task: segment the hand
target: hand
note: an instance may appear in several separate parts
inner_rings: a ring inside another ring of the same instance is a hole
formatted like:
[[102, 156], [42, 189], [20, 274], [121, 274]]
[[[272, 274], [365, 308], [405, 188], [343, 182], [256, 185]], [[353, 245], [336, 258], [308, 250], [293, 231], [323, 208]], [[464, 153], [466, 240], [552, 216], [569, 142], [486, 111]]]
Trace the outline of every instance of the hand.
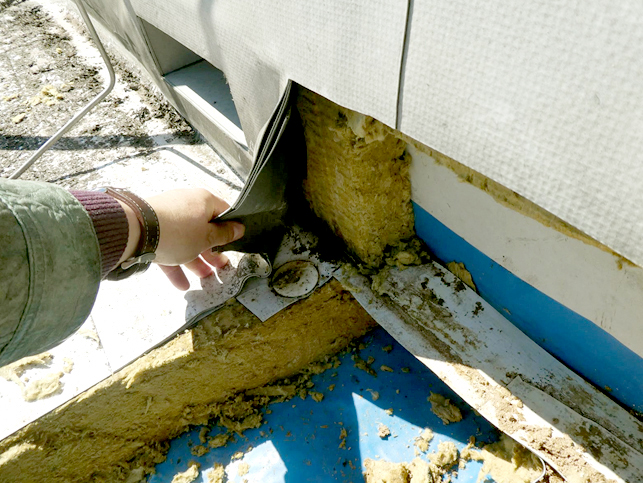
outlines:
[[229, 262], [225, 255], [211, 252], [211, 248], [229, 243], [242, 237], [245, 230], [244, 226], [237, 222], [227, 222], [213, 223], [212, 220], [228, 208], [228, 204], [205, 189], [177, 189], [146, 199], [158, 216], [160, 229], [160, 238], [155, 261], [177, 289], [188, 290], [189, 283], [180, 265], [183, 265], [201, 278], [207, 277], [213, 273], [212, 267], [222, 268]]

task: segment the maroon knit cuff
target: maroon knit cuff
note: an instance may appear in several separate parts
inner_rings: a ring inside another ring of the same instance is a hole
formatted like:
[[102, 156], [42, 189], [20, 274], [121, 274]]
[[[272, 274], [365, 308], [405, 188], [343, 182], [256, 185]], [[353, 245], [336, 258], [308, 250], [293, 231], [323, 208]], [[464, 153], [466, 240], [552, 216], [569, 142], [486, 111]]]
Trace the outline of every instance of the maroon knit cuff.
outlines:
[[109, 272], [113, 270], [125, 250], [128, 241], [129, 227], [125, 212], [119, 202], [106, 193], [93, 191], [71, 191], [72, 195], [78, 199], [90, 216], [99, 242], [101, 255], [101, 279], [105, 278]]

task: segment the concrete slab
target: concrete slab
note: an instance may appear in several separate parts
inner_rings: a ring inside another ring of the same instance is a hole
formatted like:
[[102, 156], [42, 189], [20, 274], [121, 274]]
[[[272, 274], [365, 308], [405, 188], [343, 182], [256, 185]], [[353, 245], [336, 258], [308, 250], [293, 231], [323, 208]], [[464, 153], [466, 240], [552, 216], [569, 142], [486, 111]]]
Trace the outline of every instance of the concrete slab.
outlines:
[[[133, 75], [128, 67], [116, 61], [117, 83], [113, 92], [23, 175], [21, 179], [49, 181], [71, 189], [90, 189], [107, 185], [129, 188], [144, 197], [179, 187], [205, 187], [231, 204], [242, 187], [242, 181], [210, 147], [163, 100], [152, 84]], [[82, 23], [76, 13], [67, 9], [68, 2], [58, 0], [51, 2], [0, 3], [0, 166], [0, 176], [8, 177], [31, 153], [99, 92], [106, 77], [99, 55], [83, 32]], [[18, 379], [35, 381], [62, 371], [60, 389], [51, 396], [30, 402], [25, 401], [18, 381], [0, 377], [0, 440], [100, 381], [151, 347], [182, 324], [185, 316], [176, 306], [185, 306], [184, 294], [175, 290], [155, 266], [145, 274], [121, 283], [104, 283], [90, 318], [76, 334], [50, 352], [48, 363], [27, 369]], [[53, 85], [61, 94], [62, 99], [51, 99], [41, 93], [44, 85]], [[12, 117], [25, 112], [24, 121], [13, 123]], [[29, 102], [39, 96], [40, 103]], [[107, 42], [107, 51], [115, 47]], [[62, 370], [71, 367], [67, 374]]]

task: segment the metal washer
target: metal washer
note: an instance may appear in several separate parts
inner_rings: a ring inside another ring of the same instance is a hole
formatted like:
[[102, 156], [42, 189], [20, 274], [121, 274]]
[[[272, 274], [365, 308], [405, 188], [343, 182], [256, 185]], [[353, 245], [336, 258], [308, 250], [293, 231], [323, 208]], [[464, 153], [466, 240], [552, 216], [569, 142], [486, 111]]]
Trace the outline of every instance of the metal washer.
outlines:
[[316, 266], [313, 262], [305, 260], [296, 260], [285, 263], [276, 269], [271, 279], [271, 286], [276, 293], [284, 297], [293, 298], [302, 297], [307, 295], [314, 291], [317, 286], [320, 277], [319, 272]]

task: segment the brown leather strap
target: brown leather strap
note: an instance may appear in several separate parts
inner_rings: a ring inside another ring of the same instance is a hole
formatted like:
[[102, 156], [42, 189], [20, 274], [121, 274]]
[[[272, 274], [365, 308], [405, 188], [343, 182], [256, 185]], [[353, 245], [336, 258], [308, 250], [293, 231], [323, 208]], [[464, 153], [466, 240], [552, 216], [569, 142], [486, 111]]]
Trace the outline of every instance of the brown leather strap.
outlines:
[[101, 190], [132, 208], [138, 220], [141, 227], [141, 236], [136, 250], [132, 258], [130, 258], [110, 272], [107, 277], [108, 280], [121, 280], [130, 276], [135, 273], [140, 273], [146, 270], [155, 257], [155, 252], [158, 246], [160, 235], [160, 229], [157, 215], [149, 204], [144, 200], [133, 193], [124, 189], [111, 187], [101, 188]]

